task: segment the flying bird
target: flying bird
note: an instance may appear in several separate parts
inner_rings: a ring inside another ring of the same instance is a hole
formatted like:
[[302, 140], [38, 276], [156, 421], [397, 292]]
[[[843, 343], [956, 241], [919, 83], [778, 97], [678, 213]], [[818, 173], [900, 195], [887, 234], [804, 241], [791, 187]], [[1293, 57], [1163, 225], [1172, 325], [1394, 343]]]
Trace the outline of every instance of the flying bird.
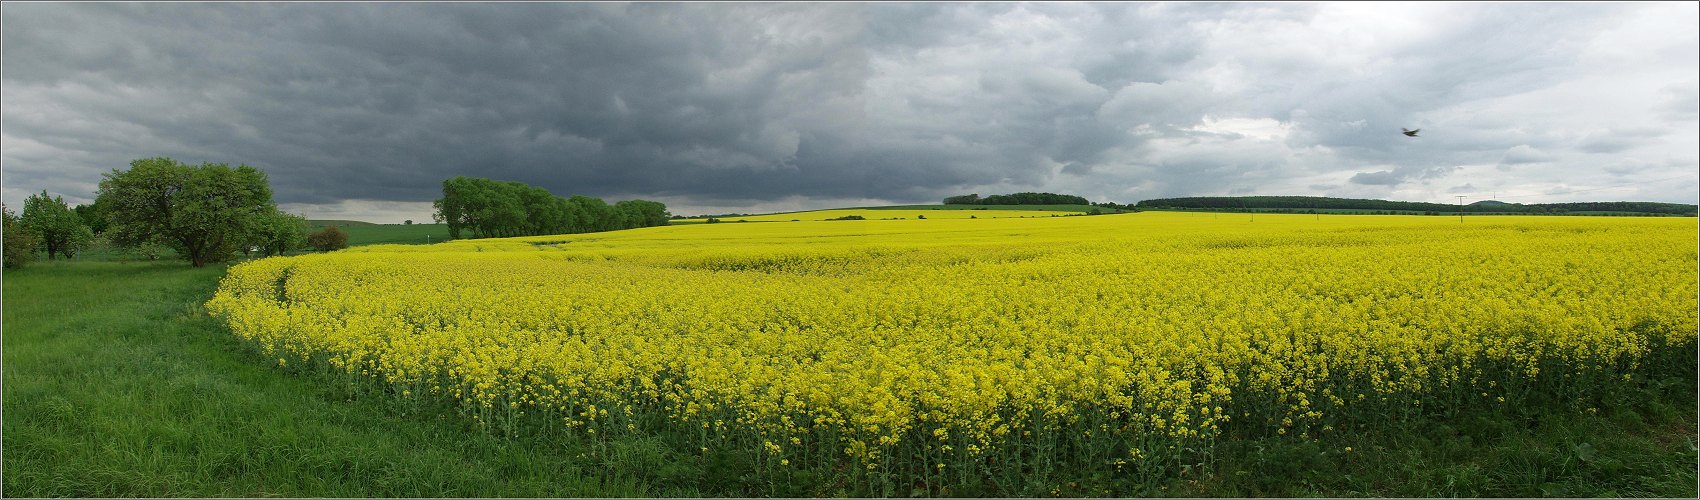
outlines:
[[1401, 128], [1403, 134], [1410, 137], [1418, 137], [1418, 133], [1420, 129], [1411, 130], [1409, 129]]

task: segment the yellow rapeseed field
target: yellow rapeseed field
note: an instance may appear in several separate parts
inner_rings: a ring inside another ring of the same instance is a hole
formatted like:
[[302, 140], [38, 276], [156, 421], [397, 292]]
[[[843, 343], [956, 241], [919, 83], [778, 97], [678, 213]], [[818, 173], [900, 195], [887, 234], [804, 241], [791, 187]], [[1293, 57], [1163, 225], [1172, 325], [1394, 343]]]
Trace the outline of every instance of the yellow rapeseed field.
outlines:
[[334, 253], [265, 259], [233, 266], [207, 308], [283, 363], [307, 363], [383, 380], [398, 397], [458, 400], [472, 417], [496, 429], [516, 429], [511, 422], [540, 418], [575, 433], [659, 432], [703, 448], [742, 448], [772, 467], [838, 465], [930, 475], [1053, 457], [1141, 468], [1195, 457], [1224, 435], [1311, 435], [1435, 408], [1556, 404], [1585, 409], [1611, 397], [1611, 388], [1678, 359], [1692, 365], [1696, 330], [1696, 218], [1521, 217], [1345, 216], [1139, 213], [1069, 217], [837, 221], [673, 226], [590, 234], [360, 247]]
[[[721, 217], [722, 222], [775, 222], [798, 221], [824, 221], [849, 216], [859, 216], [869, 220], [902, 219], [977, 219], [1000, 218], [1042, 218], [1081, 215], [1083, 212], [1042, 210], [974, 209], [832, 209], [802, 212]], [[704, 222], [707, 218], [680, 219], [681, 223]]]

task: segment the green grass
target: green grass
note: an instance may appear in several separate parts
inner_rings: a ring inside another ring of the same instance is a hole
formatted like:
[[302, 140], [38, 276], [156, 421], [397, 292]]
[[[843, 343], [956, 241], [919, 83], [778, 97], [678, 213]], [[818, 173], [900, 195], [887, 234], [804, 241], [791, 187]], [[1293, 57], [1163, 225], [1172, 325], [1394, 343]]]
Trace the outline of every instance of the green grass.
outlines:
[[1206, 497], [1370, 497], [1694, 497], [1697, 491], [1694, 399], [1689, 385], [1689, 395], [1668, 394], [1666, 399], [1684, 403], [1650, 400], [1638, 407], [1605, 409], [1595, 416], [1554, 413], [1523, 421], [1470, 414], [1447, 420], [1429, 420], [1331, 436], [1313, 441], [1278, 439], [1226, 442], [1209, 480], [1185, 482], [1177, 493]]
[[3, 491], [10, 497], [222, 497], [697, 496], [696, 479], [653, 444], [635, 440], [598, 445], [503, 438], [472, 430], [460, 416], [448, 411], [398, 408], [344, 381], [280, 366], [234, 338], [200, 308], [224, 272], [222, 265], [195, 269], [180, 261], [138, 263], [57, 261], [3, 272], [3, 300]]
[[354, 227], [377, 226], [382, 224], [362, 221], [346, 220], [307, 220], [308, 228], [316, 230], [327, 226], [334, 225], [344, 228]]
[[[779, 478], [761, 478], [731, 450], [707, 457], [672, 448], [658, 436], [632, 435], [591, 442], [555, 433], [502, 437], [478, 430], [447, 402], [400, 405], [379, 383], [276, 362], [233, 336], [201, 309], [225, 269], [222, 265], [195, 269], [180, 261], [110, 262], [39, 261], [3, 274], [3, 465], [3, 492], [11, 497], [248, 496], [334, 497], [835, 496], [868, 495], [833, 470], [800, 470]], [[1391, 496], [1414, 497], [1692, 497], [1696, 494], [1695, 383], [1691, 377], [1659, 381], [1627, 406], [1604, 408], [1597, 414], [1545, 410], [1384, 423], [1307, 440], [1298, 438], [1222, 439], [1211, 463], [1190, 467], [1155, 490], [1127, 478], [1094, 476], [1092, 471], [1015, 472], [1023, 484], [1016, 490], [989, 483], [954, 496], [1189, 496], [1210, 497]]]
[[336, 225], [349, 235], [348, 246], [357, 246], [377, 244], [422, 244], [448, 241], [449, 235], [446, 224], [380, 224], [352, 221], [309, 220], [308, 225], [308, 232], [316, 232], [328, 225]]

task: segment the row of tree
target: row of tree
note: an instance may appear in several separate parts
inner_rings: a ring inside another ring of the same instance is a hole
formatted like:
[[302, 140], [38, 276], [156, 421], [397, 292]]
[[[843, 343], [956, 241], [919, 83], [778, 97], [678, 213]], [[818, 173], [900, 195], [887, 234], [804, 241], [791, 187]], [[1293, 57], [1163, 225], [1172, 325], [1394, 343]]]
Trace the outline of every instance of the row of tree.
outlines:
[[948, 205], [958, 204], [975, 205], [1089, 205], [1088, 200], [1080, 196], [1056, 194], [1052, 193], [1022, 192], [1004, 195], [990, 195], [983, 198], [976, 194], [947, 197], [942, 201]]
[[198, 267], [255, 250], [271, 256], [302, 248], [308, 243], [305, 217], [278, 211], [265, 174], [250, 166], [206, 163], [195, 167], [164, 157], [134, 160], [129, 170], [104, 173], [94, 204], [68, 207], [61, 196], [50, 197], [46, 191], [28, 198], [21, 215], [4, 208], [5, 267], [18, 267], [31, 259], [36, 251], [44, 251], [50, 260], [61, 256], [70, 258], [91, 245], [98, 234], [115, 246], [155, 257], [169, 249]]
[[474, 238], [527, 236], [594, 232], [667, 225], [671, 216], [663, 203], [644, 200], [626, 200], [610, 205], [599, 198], [579, 195], [561, 198], [542, 188], [517, 182], [459, 176], [443, 181], [443, 198], [434, 201], [435, 221], [446, 224], [451, 238], [461, 238], [464, 231]]

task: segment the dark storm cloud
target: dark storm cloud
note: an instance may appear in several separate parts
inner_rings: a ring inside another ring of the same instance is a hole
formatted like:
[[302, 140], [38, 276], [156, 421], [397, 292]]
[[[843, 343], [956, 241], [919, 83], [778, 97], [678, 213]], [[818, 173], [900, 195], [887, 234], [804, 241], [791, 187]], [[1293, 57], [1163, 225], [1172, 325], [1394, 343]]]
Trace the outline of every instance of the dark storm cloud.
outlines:
[[[802, 143], [842, 128], [857, 101], [867, 62], [853, 8], [741, 5], [461, 4], [455, 5], [321, 4], [226, 5], [122, 4], [83, 6], [9, 6], [6, 38], [7, 130], [57, 149], [97, 150], [107, 163], [82, 170], [120, 168], [131, 158], [163, 153], [192, 160], [246, 162], [269, 170], [281, 201], [316, 203], [343, 199], [430, 200], [442, 178], [464, 174], [521, 180], [564, 192], [585, 193], [707, 191], [785, 188], [819, 191], [850, 189], [830, 166], [798, 163]], [[109, 124], [150, 133], [93, 144], [84, 137]], [[14, 113], [14, 104], [58, 109]], [[89, 123], [61, 122], [66, 114], [91, 118]], [[70, 38], [85, 27], [105, 27]]]
[[[1347, 3], [1181, 4], [744, 4], [460, 3], [80, 4], [7, 4], [3, 20], [3, 159], [6, 203], [44, 189], [86, 202], [102, 173], [150, 156], [254, 165], [268, 171], [279, 202], [305, 207], [394, 202], [417, 208], [438, 196], [443, 178], [468, 175], [528, 182], [561, 194], [663, 198], [684, 206], [766, 206], [786, 200], [872, 200], [919, 203], [966, 192], [1053, 190], [1105, 201], [1234, 193], [1422, 196], [1428, 184], [1506, 186], [1521, 182], [1582, 182], [1605, 153], [1622, 176], [1647, 176], [1692, 163], [1695, 95], [1691, 5], [1455, 4], [1362, 7]], [[1424, 128], [1421, 139], [1401, 136], [1399, 127]], [[1630, 100], [1585, 106], [1606, 94]]]

